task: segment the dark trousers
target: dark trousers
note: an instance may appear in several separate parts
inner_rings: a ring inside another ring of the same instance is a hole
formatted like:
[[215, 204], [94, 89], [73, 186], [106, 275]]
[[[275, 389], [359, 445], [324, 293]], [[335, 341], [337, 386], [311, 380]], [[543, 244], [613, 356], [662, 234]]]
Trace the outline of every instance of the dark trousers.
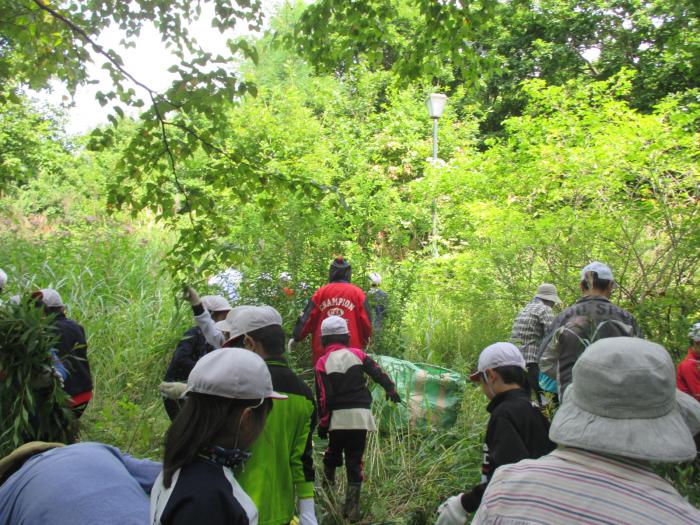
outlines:
[[343, 464], [343, 456], [344, 454], [348, 483], [360, 483], [364, 480], [363, 465], [363, 457], [366, 446], [367, 430], [361, 430], [353, 429], [351, 430], [334, 430], [329, 432], [329, 444], [323, 459], [324, 465], [333, 468], [341, 467]]
[[527, 363], [527, 379], [530, 393], [535, 392], [535, 398], [538, 403], [542, 403], [543, 395], [543, 391], [539, 384], [539, 377], [540, 371], [538, 363], [533, 362], [531, 363]]

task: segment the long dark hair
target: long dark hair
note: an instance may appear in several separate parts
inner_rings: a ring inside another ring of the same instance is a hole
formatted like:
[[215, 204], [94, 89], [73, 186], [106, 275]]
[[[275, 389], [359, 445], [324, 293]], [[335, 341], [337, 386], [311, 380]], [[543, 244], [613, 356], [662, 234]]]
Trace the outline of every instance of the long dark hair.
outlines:
[[[244, 410], [249, 407], [256, 407], [252, 410], [254, 430], [259, 430], [264, 426], [266, 415], [272, 407], [272, 401], [268, 399], [258, 406], [259, 400], [242, 400], [197, 393], [189, 393], [184, 406], [171, 425], [166, 434], [163, 467], [163, 483], [166, 489], [170, 487], [174, 473], [182, 467], [192, 462], [205, 446], [216, 445], [212, 441], [235, 422], [236, 429]], [[252, 444], [240, 440], [237, 445], [243, 449], [248, 447]]]

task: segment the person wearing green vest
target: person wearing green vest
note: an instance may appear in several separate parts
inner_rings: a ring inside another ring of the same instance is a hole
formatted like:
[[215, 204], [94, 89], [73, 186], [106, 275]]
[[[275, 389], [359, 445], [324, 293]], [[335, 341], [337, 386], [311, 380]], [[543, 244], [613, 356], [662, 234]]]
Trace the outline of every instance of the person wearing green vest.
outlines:
[[280, 314], [271, 306], [240, 306], [232, 309], [225, 320], [230, 337], [224, 347], [244, 347], [254, 352], [264, 359], [270, 372], [274, 390], [288, 396], [284, 403], [274, 403], [263, 432], [251, 449], [252, 456], [234, 476], [256, 505], [259, 513], [258, 525], [287, 525], [298, 511], [300, 525], [317, 525], [314, 502], [314, 472], [312, 452], [312, 437], [315, 430], [317, 414], [313, 395], [310, 388], [290, 369], [284, 356], [285, 346], [285, 335]]

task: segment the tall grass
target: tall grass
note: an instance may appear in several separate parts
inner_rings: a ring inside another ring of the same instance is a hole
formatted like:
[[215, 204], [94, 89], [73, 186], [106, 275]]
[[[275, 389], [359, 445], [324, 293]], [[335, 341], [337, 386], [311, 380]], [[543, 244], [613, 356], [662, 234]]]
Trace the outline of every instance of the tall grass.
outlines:
[[[163, 270], [162, 259], [172, 239], [162, 231], [145, 229], [129, 232], [113, 227], [102, 227], [92, 231], [43, 238], [24, 238], [0, 233], [0, 266], [10, 275], [9, 294], [50, 286], [58, 289], [67, 303], [69, 316], [84, 325], [88, 336], [89, 357], [95, 382], [95, 396], [82, 419], [82, 439], [110, 443], [137, 456], [159, 459], [162, 454], [162, 439], [169, 423], [156, 389], [179, 338], [192, 323], [190, 310], [176, 300], [177, 285]], [[391, 429], [370, 435], [365, 459], [366, 479], [361, 500], [366, 523], [419, 525], [434, 522], [436, 506], [447, 497], [479, 482], [483, 435], [487, 419], [486, 400], [479, 389], [467, 388], [458, 422], [449, 430]], [[397, 354], [409, 359], [443, 365], [467, 373], [485, 345], [507, 337], [511, 322], [492, 308], [467, 308], [436, 295], [409, 300], [399, 328], [401, 343]], [[340, 523], [345, 481], [344, 472], [338, 471], [338, 486], [328, 491], [318, 488], [317, 497], [321, 524]], [[698, 503], [697, 468], [685, 466], [667, 469], [664, 473], [675, 482], [677, 488]], [[290, 360], [299, 371], [308, 368], [308, 352], [301, 351]], [[315, 438], [315, 460], [321, 480], [322, 454], [327, 443]], [[304, 378], [310, 382], [313, 376], [305, 373]]]

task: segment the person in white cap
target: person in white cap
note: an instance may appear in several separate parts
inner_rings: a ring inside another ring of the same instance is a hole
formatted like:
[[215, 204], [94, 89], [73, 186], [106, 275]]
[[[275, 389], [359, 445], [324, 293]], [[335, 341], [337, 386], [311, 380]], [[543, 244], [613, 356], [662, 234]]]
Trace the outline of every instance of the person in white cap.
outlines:
[[258, 512], [255, 505], [236, 480], [232, 470], [238, 467], [250, 456], [249, 449], [263, 430], [267, 416], [272, 408], [272, 399], [287, 399], [273, 390], [270, 374], [264, 361], [254, 353], [240, 348], [225, 348], [212, 351], [197, 362], [188, 378], [185, 404], [166, 434], [163, 471], [156, 480], [151, 493], [150, 523], [165, 525], [204, 523], [208, 525], [258, 524]]
[[65, 315], [65, 306], [60, 295], [55, 289], [45, 288], [34, 292], [31, 296], [37, 307], [42, 309], [44, 313], [50, 320], [52, 326], [59, 338], [56, 344], [57, 358], [61, 362], [66, 373], [64, 380], [64, 389], [69, 396], [70, 407], [76, 418], [80, 418], [93, 396], [93, 384], [88, 357], [86, 336], [84, 328], [78, 323]]
[[615, 284], [612, 272], [608, 266], [600, 262], [595, 261], [582, 268], [580, 279], [581, 298], [573, 305], [564, 310], [553, 322], [540, 348], [539, 366], [542, 372], [558, 382], [560, 400], [571, 381], [573, 365], [588, 345], [597, 340], [610, 337], [629, 336], [641, 337], [641, 332], [634, 316], [611, 302], [610, 297]]
[[673, 362], [663, 346], [637, 338], [616, 337], [599, 340], [590, 345], [573, 367], [573, 379], [552, 422], [549, 437], [560, 447], [546, 456], [499, 468], [491, 480], [472, 525], [572, 525], [604, 523], [608, 525], [695, 525], [700, 523], [700, 512], [689, 504], [670, 484], [651, 469], [653, 463], [678, 463], [693, 460], [697, 455], [690, 429], [679, 408]]
[[689, 333], [690, 344], [686, 358], [681, 361], [677, 368], [677, 388], [682, 391], [692, 396], [700, 402], [700, 321], [690, 328]]
[[372, 325], [375, 338], [378, 336], [381, 331], [388, 304], [388, 294], [380, 288], [382, 280], [381, 276], [376, 272], [371, 272], [369, 275], [369, 279], [371, 283], [371, 287], [367, 294], [368, 299], [372, 314]]
[[1, 269], [0, 270], [0, 293], [4, 292], [4, 289], [7, 284], [8, 280], [8, 276], [7, 276], [6, 272]]
[[347, 321], [343, 317], [331, 315], [321, 323], [321, 341], [325, 353], [315, 364], [317, 395], [319, 402], [320, 420], [318, 434], [323, 439], [329, 438], [329, 445], [324, 455], [324, 485], [329, 486], [335, 483], [335, 468], [342, 466], [344, 458], [348, 483], [343, 515], [351, 522], [357, 522], [361, 516], [359, 503], [362, 483], [364, 479], [362, 460], [366, 446], [367, 432], [378, 430], [370, 409], [372, 398], [363, 375], [368, 375], [386, 391], [387, 398], [395, 403], [402, 402], [394, 383], [376, 362], [360, 349], [349, 347], [350, 337]]
[[511, 343], [499, 342], [486, 347], [479, 356], [477, 371], [470, 376], [471, 381], [480, 383], [483, 391], [490, 401], [486, 409], [490, 414], [484, 444], [484, 458], [482, 468], [482, 480], [480, 484], [456, 496], [450, 497], [439, 507], [437, 525], [461, 525], [466, 523], [468, 513], [475, 512], [480, 504], [485, 490], [497, 469], [505, 465], [528, 459], [538, 458], [552, 451], [555, 447], [548, 437], [549, 423], [541, 411], [532, 404], [529, 393], [526, 389], [526, 363], [519, 349]]
[[313, 433], [316, 427], [316, 407], [311, 389], [291, 370], [285, 357], [285, 335], [282, 318], [276, 309], [269, 306], [256, 306], [242, 305], [232, 309], [224, 322], [230, 338], [224, 345], [245, 347], [264, 359], [270, 373], [275, 391], [285, 394], [289, 400], [276, 406], [269, 416], [266, 426], [260, 438], [251, 448], [253, 456], [242, 469], [235, 471], [237, 479], [259, 508], [259, 525], [287, 525], [298, 511], [299, 525], [316, 525], [314, 494]]
[[[201, 298], [194, 289], [187, 287], [186, 298], [191, 304], [198, 325], [190, 328], [184, 333], [175, 350], [164, 375], [164, 382], [184, 382], [198, 360], [203, 356], [222, 345], [225, 339], [220, 329], [216, 327], [216, 323], [224, 320], [232, 307], [223, 296], [205, 296]], [[164, 396], [163, 401], [166, 412], [172, 421], [175, 418], [180, 408], [180, 402]]]
[[517, 346], [522, 353], [526, 363], [528, 372], [528, 382], [530, 391], [534, 393], [537, 401], [541, 406], [546, 402], [539, 384], [539, 373], [538, 354], [539, 348], [554, 318], [553, 307], [562, 303], [554, 284], [544, 283], [538, 286], [535, 296], [519, 313], [512, 324], [511, 342]]

